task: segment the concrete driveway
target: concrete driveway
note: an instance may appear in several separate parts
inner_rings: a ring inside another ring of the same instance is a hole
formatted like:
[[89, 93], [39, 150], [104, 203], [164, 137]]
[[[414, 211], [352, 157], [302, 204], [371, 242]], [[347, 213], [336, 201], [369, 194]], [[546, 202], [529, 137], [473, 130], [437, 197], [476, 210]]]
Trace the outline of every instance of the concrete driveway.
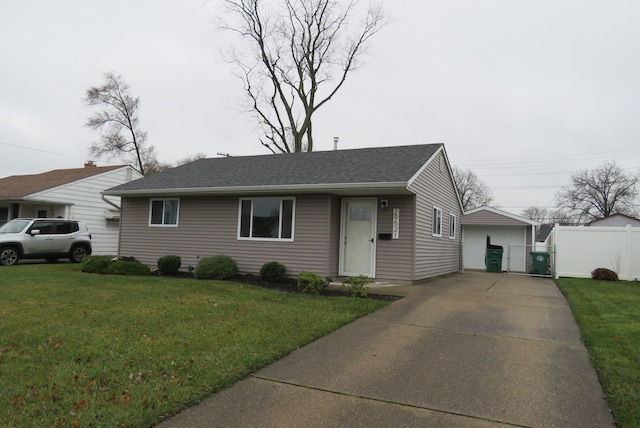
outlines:
[[477, 272], [470, 272], [404, 288], [407, 297], [310, 344], [160, 425], [164, 427], [452, 427], [484, 427], [507, 426], [546, 427], [614, 426], [600, 385], [565, 299], [550, 279]]

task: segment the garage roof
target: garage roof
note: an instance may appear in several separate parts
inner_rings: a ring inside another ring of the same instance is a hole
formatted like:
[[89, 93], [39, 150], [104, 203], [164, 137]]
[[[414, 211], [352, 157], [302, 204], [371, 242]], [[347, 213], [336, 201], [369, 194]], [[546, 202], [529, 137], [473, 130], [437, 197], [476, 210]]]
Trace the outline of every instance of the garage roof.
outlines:
[[529, 225], [533, 226], [537, 226], [541, 223], [511, 213], [494, 208], [484, 206], [465, 212], [461, 220], [461, 225], [485, 225], [508, 226], [525, 226]]

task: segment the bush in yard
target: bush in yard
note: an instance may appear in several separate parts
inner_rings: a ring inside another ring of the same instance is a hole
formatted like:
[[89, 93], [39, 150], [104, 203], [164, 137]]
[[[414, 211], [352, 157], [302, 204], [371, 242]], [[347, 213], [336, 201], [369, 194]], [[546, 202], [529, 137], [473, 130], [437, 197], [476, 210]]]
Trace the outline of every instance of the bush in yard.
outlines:
[[181, 260], [180, 256], [174, 255], [167, 255], [158, 259], [157, 265], [159, 271], [161, 275], [173, 275], [177, 274], [180, 268], [181, 264]]
[[138, 261], [134, 261], [119, 259], [110, 263], [107, 269], [106, 273], [114, 275], [150, 275], [150, 269], [147, 265], [143, 264]]
[[264, 264], [261, 268], [259, 273], [261, 278], [266, 281], [274, 283], [281, 282], [285, 279], [286, 268], [283, 264], [273, 261]]
[[609, 269], [605, 268], [597, 268], [591, 272], [591, 275], [592, 279], [596, 280], [611, 281], [618, 281], [618, 277], [617, 273]]
[[230, 256], [220, 254], [222, 255], [218, 255], [205, 257], [199, 261], [195, 269], [195, 277], [198, 279], [228, 279], [238, 275], [238, 268], [236, 263]]
[[297, 281], [297, 285], [300, 290], [307, 293], [321, 294], [325, 289], [330, 281], [313, 272], [302, 271], [298, 274]]
[[82, 272], [104, 274], [106, 274], [109, 267], [112, 263], [112, 256], [98, 256], [90, 255], [92, 256], [85, 257], [82, 264], [81, 269]]
[[366, 285], [367, 283], [371, 282], [370, 278], [365, 275], [361, 275], [354, 277], [349, 277], [344, 280], [344, 287], [348, 288], [350, 292], [352, 297], [367, 297], [368, 291]]

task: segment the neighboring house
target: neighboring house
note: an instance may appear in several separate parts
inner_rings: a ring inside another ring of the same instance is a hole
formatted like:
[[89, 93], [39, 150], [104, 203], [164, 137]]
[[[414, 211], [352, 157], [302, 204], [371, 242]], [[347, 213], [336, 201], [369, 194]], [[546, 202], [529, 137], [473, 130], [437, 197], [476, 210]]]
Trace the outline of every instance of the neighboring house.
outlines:
[[481, 207], [466, 212], [462, 218], [462, 225], [463, 265], [464, 269], [485, 269], [485, 252], [488, 235], [492, 245], [503, 246], [503, 252], [502, 269], [518, 272], [528, 272], [531, 264], [529, 252], [533, 251], [535, 239], [536, 228], [539, 224], [538, 222], [491, 207]]
[[173, 253], [182, 257], [184, 267], [196, 264], [203, 256], [226, 254], [234, 258], [242, 273], [257, 273], [265, 262], [276, 261], [286, 265], [288, 275], [295, 275], [304, 269], [328, 277], [364, 274], [372, 278], [415, 281], [460, 271], [460, 220], [462, 212], [443, 144], [421, 145], [255, 156], [203, 159], [107, 190], [104, 194], [122, 197], [122, 210], [119, 255], [134, 256], [146, 264], [155, 265], [159, 257]]
[[555, 225], [551, 224], [544, 223], [539, 225], [536, 235], [535, 240], [537, 242], [544, 242], [546, 241], [554, 226]]
[[83, 168], [53, 170], [40, 174], [13, 176], [0, 179], [0, 225], [14, 218], [55, 217], [81, 220], [86, 223], [92, 236], [93, 254], [115, 254], [117, 250], [120, 212], [117, 208], [120, 202], [118, 198], [111, 198], [111, 204], [104, 201], [101, 194], [102, 190], [142, 177], [134, 168], [124, 165], [99, 167], [88, 161]]
[[640, 219], [635, 218], [624, 214], [616, 213], [606, 217], [592, 220], [583, 226], [613, 227], [630, 225], [633, 227], [640, 227]]

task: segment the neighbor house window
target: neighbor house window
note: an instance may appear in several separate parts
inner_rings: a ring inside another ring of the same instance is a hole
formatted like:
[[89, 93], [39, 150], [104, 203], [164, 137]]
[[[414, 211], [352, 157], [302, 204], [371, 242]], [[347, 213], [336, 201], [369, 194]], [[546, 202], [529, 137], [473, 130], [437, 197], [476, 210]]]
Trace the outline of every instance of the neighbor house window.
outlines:
[[433, 207], [433, 216], [432, 233], [434, 236], [438, 236], [438, 237], [442, 235], [442, 212], [441, 208]]
[[274, 240], [284, 240], [293, 241], [294, 217], [294, 198], [256, 198], [254, 199], [240, 199], [239, 227], [238, 235], [239, 239]]
[[451, 239], [455, 239], [455, 234], [456, 228], [457, 218], [454, 214], [450, 214], [449, 227], [449, 238]]
[[179, 199], [152, 199], [150, 209], [150, 218], [149, 222], [150, 226], [166, 226], [175, 227], [178, 225], [179, 209]]

